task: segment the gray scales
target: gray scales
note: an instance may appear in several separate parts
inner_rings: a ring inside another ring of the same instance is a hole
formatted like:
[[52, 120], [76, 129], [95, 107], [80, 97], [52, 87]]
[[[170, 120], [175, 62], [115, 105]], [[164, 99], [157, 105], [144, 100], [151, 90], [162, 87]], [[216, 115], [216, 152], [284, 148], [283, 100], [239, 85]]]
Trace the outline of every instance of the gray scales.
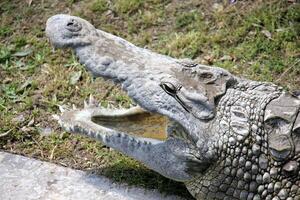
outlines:
[[[74, 50], [81, 63], [96, 77], [104, 77], [120, 84], [122, 88], [138, 106], [127, 109], [106, 109], [98, 105], [92, 97], [85, 105], [83, 109], [74, 108], [54, 117], [68, 131], [89, 136], [143, 163], [151, 169], [173, 180], [184, 182], [191, 194], [198, 200], [225, 199], [258, 200], [262, 199], [271, 200], [300, 200], [300, 98], [271, 83], [257, 82], [235, 77], [224, 69], [197, 64], [189, 60], [181, 60], [158, 54], [142, 48], [137, 47], [123, 39], [97, 29], [88, 22], [78, 17], [66, 15], [56, 15], [47, 20], [46, 34], [54, 46], [60, 48], [70, 48]], [[155, 127], [155, 122], [165, 126], [166, 137], [164, 140], [138, 136], [132, 133], [149, 129], [149, 123]], [[168, 119], [162, 123], [158, 117]], [[132, 124], [137, 123], [140, 129]]]

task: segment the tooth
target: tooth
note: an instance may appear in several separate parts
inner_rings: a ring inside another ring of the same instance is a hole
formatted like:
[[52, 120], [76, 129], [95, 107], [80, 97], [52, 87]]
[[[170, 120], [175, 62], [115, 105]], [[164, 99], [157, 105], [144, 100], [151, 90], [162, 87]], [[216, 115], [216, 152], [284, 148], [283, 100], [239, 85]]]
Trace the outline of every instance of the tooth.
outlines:
[[96, 101], [92, 94], [90, 94], [89, 99], [89, 104], [95, 106], [97, 105]]
[[58, 105], [60, 112], [63, 113], [66, 111], [63, 107], [64, 106]]
[[86, 100], [84, 100], [84, 108], [88, 108], [88, 102], [87, 104]]
[[73, 110], [76, 110], [77, 108], [75, 104], [72, 104]]
[[65, 125], [64, 128], [67, 132], [71, 132], [70, 129], [71, 128], [67, 125]]
[[60, 117], [58, 115], [54, 114], [53, 113], [52, 118], [58, 121], [60, 121]]

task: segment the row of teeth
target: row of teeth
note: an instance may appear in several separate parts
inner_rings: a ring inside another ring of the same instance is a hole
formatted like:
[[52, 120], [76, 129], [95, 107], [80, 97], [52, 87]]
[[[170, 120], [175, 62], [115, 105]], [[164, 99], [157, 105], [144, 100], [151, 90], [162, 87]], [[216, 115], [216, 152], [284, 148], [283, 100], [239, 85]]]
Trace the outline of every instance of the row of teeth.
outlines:
[[[120, 105], [119, 106], [118, 108], [112, 104], [108, 103], [107, 107], [103, 107], [93, 96], [91, 93], [88, 99], [89, 100], [84, 100], [83, 105], [84, 103], [84, 109], [95, 108], [106, 109], [127, 109], [129, 108], [125, 108]], [[72, 104], [72, 109], [71, 109], [66, 105], [58, 105], [58, 107], [61, 113], [60, 115], [71, 110], [76, 110], [78, 109], [76, 105], [74, 104]], [[51, 116], [55, 119], [55, 120], [60, 121], [60, 116], [55, 114]], [[129, 107], [130, 108], [136, 107], [136, 105], [130, 104]]]
[[[94, 95], [90, 95], [88, 101], [86, 100], [85, 99], [83, 103], [84, 105], [84, 109], [93, 108], [98, 107], [102, 109], [127, 109], [129, 108], [125, 108], [120, 105], [119, 106], [118, 108], [114, 105], [110, 103], [108, 103], [107, 107], [103, 107], [93, 96]], [[63, 113], [71, 110], [67, 105], [58, 105], [60, 112]], [[72, 104], [72, 110], [76, 110], [78, 109], [76, 105], [74, 104]], [[130, 108], [136, 107], [136, 105], [130, 104], [129, 107]]]

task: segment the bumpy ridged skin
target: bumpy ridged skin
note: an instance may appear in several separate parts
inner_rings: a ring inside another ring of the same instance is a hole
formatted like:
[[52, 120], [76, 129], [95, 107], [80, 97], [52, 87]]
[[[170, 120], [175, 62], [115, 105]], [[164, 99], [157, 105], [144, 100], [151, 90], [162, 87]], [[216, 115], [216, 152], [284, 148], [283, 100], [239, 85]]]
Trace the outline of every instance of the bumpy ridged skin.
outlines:
[[[290, 200], [300, 200], [300, 186], [299, 155], [295, 155], [283, 162], [276, 162], [270, 154], [268, 145], [269, 135], [272, 134], [265, 126], [264, 119], [266, 105], [273, 99], [277, 98], [281, 93], [276, 86], [254, 82], [242, 83], [232, 89], [228, 89], [226, 93], [219, 103], [216, 119], [212, 126], [218, 136], [215, 145], [218, 150], [219, 160], [202, 175], [185, 184], [190, 191], [198, 200], [223, 199], [260, 200], [264, 199], [269, 200], [285, 199]], [[293, 171], [285, 171], [284, 166], [294, 164], [298, 163]], [[264, 90], [269, 87], [268, 91]]]

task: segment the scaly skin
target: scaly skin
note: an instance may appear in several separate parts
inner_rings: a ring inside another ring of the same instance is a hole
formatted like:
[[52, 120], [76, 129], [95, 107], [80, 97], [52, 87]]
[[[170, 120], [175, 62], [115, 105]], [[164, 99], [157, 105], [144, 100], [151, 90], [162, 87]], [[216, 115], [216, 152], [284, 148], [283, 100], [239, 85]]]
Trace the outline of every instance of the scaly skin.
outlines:
[[[55, 117], [63, 127], [69, 131], [86, 135], [101, 141], [106, 145], [116, 149], [133, 158], [143, 163], [151, 169], [171, 179], [184, 182], [191, 193], [197, 199], [243, 199], [247, 200], [274, 199], [300, 200], [300, 100], [297, 96], [287, 93], [274, 84], [250, 81], [236, 77], [223, 69], [196, 64], [188, 60], [179, 60], [158, 54], [135, 46], [125, 40], [96, 29], [89, 23], [81, 18], [65, 15], [57, 15], [50, 18], [47, 23], [46, 33], [52, 44], [56, 47], [73, 49], [81, 62], [93, 75], [107, 78], [121, 84], [122, 87], [139, 106], [128, 109], [106, 109], [98, 107], [92, 97], [82, 110], [75, 108], [70, 111], [64, 111], [62, 115]], [[164, 121], [160, 120], [159, 115], [167, 117], [166, 134], [166, 140], [152, 139], [138, 136], [131, 134], [149, 129], [149, 125], [154, 126], [153, 122], [165, 125]]]

